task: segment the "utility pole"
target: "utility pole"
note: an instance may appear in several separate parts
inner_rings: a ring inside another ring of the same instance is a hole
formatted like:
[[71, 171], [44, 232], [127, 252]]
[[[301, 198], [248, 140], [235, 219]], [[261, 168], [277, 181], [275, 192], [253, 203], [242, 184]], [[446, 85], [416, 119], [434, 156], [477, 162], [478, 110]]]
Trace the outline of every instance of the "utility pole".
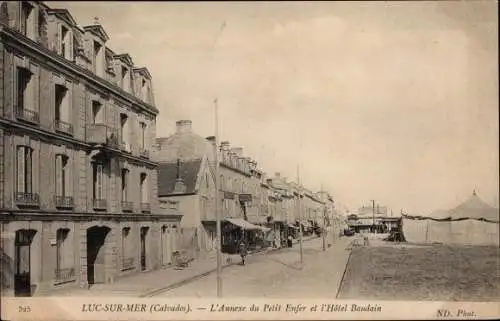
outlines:
[[372, 227], [373, 231], [371, 232], [374, 232], [375, 228], [375, 200], [372, 200]]
[[299, 210], [298, 214], [299, 214], [299, 233], [300, 261], [300, 265], [302, 269], [303, 265], [303, 238], [302, 217], [302, 190], [300, 180], [299, 167], [297, 164], [297, 178], [299, 190], [299, 203], [298, 201]]
[[326, 204], [323, 204], [323, 234], [322, 232], [323, 240], [323, 251], [326, 251], [326, 226], [327, 222], [326, 217]]
[[218, 139], [218, 112], [217, 97], [214, 101], [215, 125], [214, 151], [215, 165], [215, 203], [216, 225], [216, 236], [217, 248], [216, 246], [217, 254], [216, 252], [217, 260], [217, 297], [222, 298], [222, 257], [221, 248], [222, 244], [221, 221], [219, 206], [219, 174]]

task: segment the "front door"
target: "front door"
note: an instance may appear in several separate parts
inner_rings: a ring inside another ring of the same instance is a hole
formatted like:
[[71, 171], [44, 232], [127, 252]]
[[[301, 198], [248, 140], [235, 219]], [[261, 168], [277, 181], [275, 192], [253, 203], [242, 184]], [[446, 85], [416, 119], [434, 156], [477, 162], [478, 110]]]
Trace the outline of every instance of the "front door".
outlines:
[[146, 239], [148, 228], [146, 227], [142, 227], [141, 230], [140, 236], [141, 256], [141, 271], [145, 271], [147, 267], [146, 264]]
[[37, 232], [33, 230], [20, 230], [16, 232], [15, 247], [15, 267], [14, 286], [15, 296], [32, 296], [31, 281], [31, 245], [34, 234]]

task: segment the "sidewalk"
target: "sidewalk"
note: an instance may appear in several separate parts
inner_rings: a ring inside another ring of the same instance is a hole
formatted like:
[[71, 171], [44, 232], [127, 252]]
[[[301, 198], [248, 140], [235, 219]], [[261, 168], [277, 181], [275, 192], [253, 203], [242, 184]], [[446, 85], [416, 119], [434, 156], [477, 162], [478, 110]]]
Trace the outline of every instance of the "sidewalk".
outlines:
[[[178, 287], [210, 274], [216, 271], [216, 262], [215, 257], [207, 257], [209, 258], [197, 259], [186, 268], [178, 269], [171, 267], [136, 274], [124, 277], [111, 284], [98, 284], [94, 285], [89, 289], [76, 288], [55, 290], [44, 295], [47, 296], [115, 296], [146, 297], [153, 296], [155, 293]], [[223, 269], [239, 263], [240, 259], [238, 255], [223, 254]], [[252, 253], [249, 255], [264, 255], [271, 252], [287, 249], [288, 248], [269, 248], [262, 251]], [[302, 239], [305, 241], [316, 239], [316, 236]]]

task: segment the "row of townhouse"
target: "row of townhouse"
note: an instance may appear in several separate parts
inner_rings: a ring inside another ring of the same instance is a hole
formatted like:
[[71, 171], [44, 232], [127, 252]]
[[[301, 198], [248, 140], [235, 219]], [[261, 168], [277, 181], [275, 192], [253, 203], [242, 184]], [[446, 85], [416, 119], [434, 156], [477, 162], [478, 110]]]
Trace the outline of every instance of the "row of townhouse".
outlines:
[[51, 8], [39, 1], [1, 1], [0, 6], [0, 181], [1, 280], [2, 295], [30, 296], [67, 286], [88, 286], [95, 283], [108, 283], [130, 273], [152, 270], [170, 264], [179, 232], [180, 213], [174, 200], [159, 204], [157, 196], [157, 163], [150, 157], [156, 129], [156, 118], [159, 112], [155, 106], [151, 76], [147, 69], [136, 67], [128, 53], [117, 54], [105, 45], [110, 38], [98, 22], [80, 28], [67, 10]]
[[156, 158], [159, 162], [158, 194], [160, 201], [173, 200], [178, 203], [183, 216], [181, 222], [182, 237], [181, 247], [190, 252], [194, 257], [212, 254], [215, 249], [216, 232], [215, 201], [215, 152], [219, 163], [219, 204], [222, 221], [222, 246], [224, 252], [233, 252], [242, 237], [247, 238], [249, 243], [255, 242], [255, 236], [265, 237], [263, 241], [269, 241], [279, 244], [283, 242], [289, 234], [296, 236], [301, 223], [305, 231], [310, 230], [315, 226], [320, 227], [330, 226], [335, 214], [333, 198], [326, 192], [315, 193], [294, 182], [289, 182], [277, 172], [273, 178], [267, 178], [265, 172], [259, 169], [255, 160], [245, 156], [241, 147], [231, 147], [229, 142], [223, 141], [216, 147], [214, 137], [202, 137], [194, 132], [191, 120], [178, 120], [176, 124], [176, 131], [172, 136], [157, 138], [154, 150]]

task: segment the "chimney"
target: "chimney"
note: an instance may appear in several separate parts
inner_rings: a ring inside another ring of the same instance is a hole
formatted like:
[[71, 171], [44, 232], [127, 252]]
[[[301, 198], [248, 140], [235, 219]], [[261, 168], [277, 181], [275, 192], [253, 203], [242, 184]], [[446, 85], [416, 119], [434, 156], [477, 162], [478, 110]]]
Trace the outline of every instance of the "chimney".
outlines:
[[275, 177], [279, 177], [278, 178], [280, 177], [280, 172], [275, 172]]
[[180, 134], [185, 133], [190, 133], [192, 130], [192, 121], [190, 120], [180, 120], [176, 122], [176, 132]]
[[181, 171], [181, 160], [179, 159], [177, 159], [177, 163], [176, 170], [177, 168], [176, 180], [174, 188], [174, 193], [185, 193], [186, 191], [186, 185], [185, 185], [180, 173]]
[[225, 151], [228, 151], [230, 146], [230, 143], [227, 141], [222, 141], [221, 144], [221, 149]]
[[230, 149], [237, 157], [241, 158], [243, 155], [243, 148], [239, 147], [235, 147]]

